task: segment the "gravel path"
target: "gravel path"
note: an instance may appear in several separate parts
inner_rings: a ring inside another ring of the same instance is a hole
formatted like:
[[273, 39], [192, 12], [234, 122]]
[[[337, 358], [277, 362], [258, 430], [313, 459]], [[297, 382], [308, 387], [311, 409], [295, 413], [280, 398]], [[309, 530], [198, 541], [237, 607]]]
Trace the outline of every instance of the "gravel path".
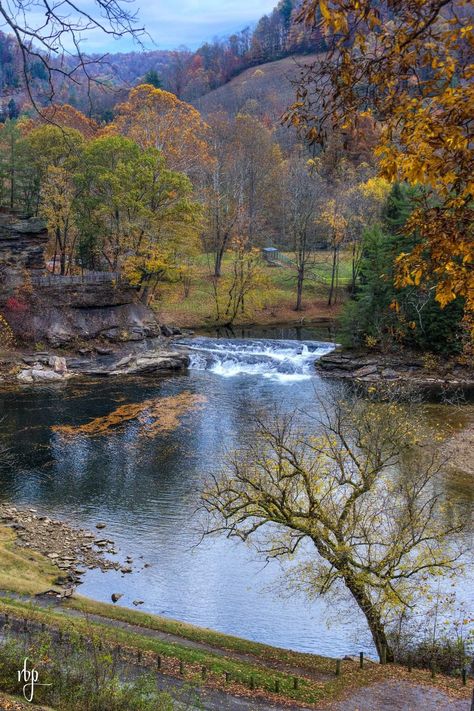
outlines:
[[330, 705], [320, 706], [321, 711], [465, 711], [470, 711], [471, 705], [470, 700], [453, 700], [447, 694], [427, 686], [413, 685], [404, 681], [380, 682], [353, 692], [349, 698], [334, 703]]

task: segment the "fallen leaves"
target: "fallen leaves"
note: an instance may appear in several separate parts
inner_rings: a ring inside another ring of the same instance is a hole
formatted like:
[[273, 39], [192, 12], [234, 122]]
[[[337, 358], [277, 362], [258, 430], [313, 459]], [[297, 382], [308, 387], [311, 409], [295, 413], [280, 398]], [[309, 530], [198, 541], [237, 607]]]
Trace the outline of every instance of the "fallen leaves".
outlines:
[[53, 427], [53, 431], [65, 436], [73, 437], [78, 436], [99, 436], [111, 434], [130, 422], [137, 422], [141, 425], [140, 434], [151, 439], [160, 433], [173, 431], [179, 426], [183, 417], [190, 412], [202, 407], [207, 400], [205, 396], [192, 394], [188, 390], [173, 396], [152, 398], [138, 403], [130, 403], [120, 406], [107, 415], [96, 418], [82, 425], [57, 425]]

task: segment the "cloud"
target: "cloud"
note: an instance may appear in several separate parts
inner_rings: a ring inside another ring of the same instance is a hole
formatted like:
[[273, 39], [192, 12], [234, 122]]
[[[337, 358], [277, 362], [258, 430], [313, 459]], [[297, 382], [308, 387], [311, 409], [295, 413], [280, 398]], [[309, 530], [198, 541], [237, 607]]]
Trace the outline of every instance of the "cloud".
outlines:
[[[136, 5], [140, 25], [145, 27], [152, 41], [145, 41], [147, 49], [173, 49], [185, 44], [191, 49], [195, 49], [205, 42], [217, 37], [223, 37], [253, 24], [263, 15], [271, 11], [278, 0], [261, 0], [257, 2], [250, 0], [175, 0], [152, 0], [147, 4], [142, 0], [137, 0]], [[87, 37], [87, 51], [126, 51], [133, 48], [130, 39], [116, 41], [95, 32]]]
[[[151, 38], [144, 39], [145, 49], [175, 49], [182, 45], [195, 49], [205, 42], [210, 41], [216, 37], [224, 37], [255, 23], [261, 16], [271, 11], [278, 1], [276, 0], [136, 0], [124, 6], [130, 12], [137, 11], [138, 26], [143, 26]], [[141, 49], [128, 37], [117, 40], [99, 30], [90, 30], [83, 35], [82, 50], [91, 53], [98, 53], [128, 51]], [[41, 27], [45, 20], [45, 14], [40, 3], [35, 3], [26, 15], [31, 27]], [[97, 6], [94, 0], [80, 0], [78, 7], [97, 17]], [[73, 52], [74, 48], [64, 36], [64, 44]], [[0, 20], [0, 29], [7, 30]]]

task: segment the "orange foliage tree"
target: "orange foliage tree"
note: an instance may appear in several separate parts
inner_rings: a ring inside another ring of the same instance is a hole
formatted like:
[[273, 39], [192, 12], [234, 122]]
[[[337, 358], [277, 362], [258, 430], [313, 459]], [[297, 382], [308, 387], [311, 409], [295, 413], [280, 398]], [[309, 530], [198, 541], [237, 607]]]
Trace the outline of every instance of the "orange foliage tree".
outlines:
[[207, 127], [200, 114], [194, 107], [180, 100], [173, 94], [148, 84], [143, 84], [132, 89], [126, 102], [118, 106], [115, 121], [103, 130], [106, 135], [120, 134], [133, 140], [144, 149], [155, 148], [162, 152], [170, 169], [191, 175], [195, 175], [201, 171], [203, 162], [208, 161]]
[[474, 98], [472, 51], [474, 45], [472, 15], [465, 0], [305, 0], [300, 11], [299, 21], [311, 26], [319, 23], [327, 38], [329, 49], [327, 54], [302, 70], [296, 101], [287, 114], [288, 121], [299, 127], [310, 141], [324, 143], [333, 130], [351, 130], [361, 114], [375, 118], [381, 128], [376, 152], [381, 176], [393, 182], [401, 181], [422, 186], [418, 203], [406, 226], [407, 232], [420, 238], [410, 253], [398, 255], [397, 282], [399, 286], [429, 282], [435, 287], [437, 301], [443, 306], [460, 296], [466, 300], [466, 315], [472, 324], [474, 298], [472, 212], [474, 192], [473, 176], [474, 172], [473, 132]]
[[40, 125], [51, 123], [64, 129], [73, 129], [77, 131], [87, 140], [94, 138], [97, 134], [99, 126], [95, 121], [89, 118], [69, 104], [53, 104], [43, 109], [41, 114], [30, 120], [22, 122], [22, 127], [23, 133], [27, 133]]

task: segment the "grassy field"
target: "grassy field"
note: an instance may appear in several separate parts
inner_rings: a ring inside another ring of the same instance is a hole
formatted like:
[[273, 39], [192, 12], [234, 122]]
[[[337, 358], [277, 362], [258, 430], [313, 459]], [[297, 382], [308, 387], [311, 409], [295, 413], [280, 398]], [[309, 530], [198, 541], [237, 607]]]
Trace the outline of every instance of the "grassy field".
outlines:
[[[339, 315], [342, 304], [347, 297], [347, 287], [351, 278], [351, 264], [349, 254], [343, 253], [340, 260], [339, 273], [339, 286], [336, 303], [330, 307], [327, 304], [331, 275], [331, 255], [325, 251], [317, 251], [315, 258], [315, 264], [309, 268], [303, 291], [303, 310], [298, 312], [294, 311], [296, 300], [296, 269], [285, 261], [279, 266], [268, 265], [262, 258], [261, 264], [264, 280], [264, 286], [248, 300], [245, 313], [240, 315], [236, 321], [236, 325], [265, 325], [275, 323], [306, 323], [323, 319], [334, 319]], [[154, 306], [162, 322], [190, 328], [199, 328], [213, 325], [216, 321], [215, 301], [212, 280], [212, 255], [201, 255], [196, 261], [195, 270], [191, 280], [189, 295], [185, 297], [183, 286], [180, 282], [163, 285], [158, 294]], [[231, 261], [230, 256], [226, 254], [223, 264], [223, 278], [228, 272]], [[291, 254], [282, 255], [291, 260]]]
[[14, 591], [27, 594], [35, 594], [53, 587], [53, 581], [59, 570], [51, 564], [48, 559], [37, 553], [26, 548], [20, 548], [15, 545], [15, 532], [8, 527], [0, 526], [0, 589]]

